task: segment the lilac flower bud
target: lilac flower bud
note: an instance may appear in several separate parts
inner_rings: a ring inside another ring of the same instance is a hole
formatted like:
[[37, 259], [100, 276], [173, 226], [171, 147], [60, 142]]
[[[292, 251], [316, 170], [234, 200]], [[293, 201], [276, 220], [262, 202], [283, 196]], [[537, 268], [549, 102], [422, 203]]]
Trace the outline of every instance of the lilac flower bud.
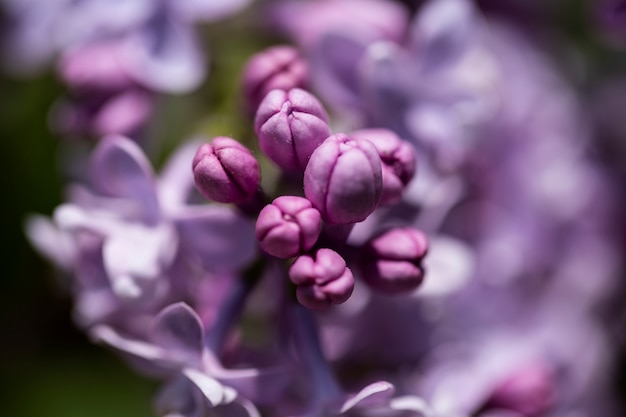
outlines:
[[495, 389], [486, 407], [491, 408], [505, 409], [518, 412], [526, 416], [533, 417], [545, 414], [552, 404], [554, 399], [554, 384], [552, 372], [544, 363], [532, 363], [514, 372]]
[[386, 129], [363, 129], [358, 131], [351, 133], [351, 137], [358, 139], [366, 139], [373, 143], [377, 149], [382, 163], [382, 177], [383, 187], [382, 196], [380, 204], [385, 205], [397, 203], [401, 198], [404, 189], [414, 176], [416, 168], [416, 162], [415, 153], [413, 147], [407, 142], [398, 137], [394, 132]]
[[321, 217], [319, 211], [305, 198], [293, 196], [283, 196], [277, 198], [270, 204], [264, 207], [259, 214], [256, 225], [256, 236], [264, 250], [275, 257], [286, 259], [297, 255], [312, 248], [319, 236], [321, 228]]
[[337, 253], [330, 249], [322, 248], [317, 251], [314, 257], [310, 255], [303, 255], [296, 259], [289, 271], [289, 275], [292, 282], [297, 285], [296, 295], [299, 302], [307, 308], [319, 310], [327, 308], [334, 304], [340, 304], [346, 301], [352, 293], [354, 286], [354, 279], [351, 270], [347, 267], [344, 259]]
[[58, 68], [60, 76], [70, 88], [80, 90], [116, 91], [131, 87], [135, 84], [125, 71], [122, 61], [122, 47], [119, 43], [109, 42], [111, 43], [103, 42], [99, 43], [91, 43], [74, 50], [69, 51], [61, 57], [60, 63]]
[[358, 222], [366, 219], [376, 208], [381, 198], [382, 190], [382, 182], [381, 161], [375, 146], [371, 142], [352, 138], [344, 134], [334, 134], [327, 139], [312, 154], [304, 175], [304, 191], [306, 196], [321, 213], [324, 220], [332, 224], [345, 224]]
[[198, 190], [207, 198], [221, 203], [239, 203], [250, 199], [258, 189], [260, 181], [260, 172], [258, 163], [250, 151], [236, 140], [226, 137], [217, 137], [209, 144], [203, 144], [198, 149], [192, 163], [195, 183]]
[[243, 77], [243, 90], [249, 112], [254, 114], [262, 100], [271, 90], [278, 89], [285, 91], [295, 88], [305, 88], [308, 80], [308, 67], [306, 62], [300, 55], [297, 49], [290, 46], [281, 45], [269, 48], [252, 56], [245, 67]]
[[303, 171], [313, 151], [329, 136], [328, 117], [320, 102], [311, 94], [301, 89], [296, 88], [287, 92], [280, 90], [272, 90], [263, 100], [259, 106], [255, 120], [255, 131], [259, 139], [260, 147], [267, 156], [280, 167], [289, 171]]
[[419, 230], [412, 228], [396, 228], [388, 231], [370, 240], [364, 247], [364, 256], [361, 263], [363, 279], [373, 288], [385, 293], [394, 294], [412, 291], [418, 287], [423, 280], [424, 272], [421, 263], [427, 251], [428, 245], [426, 236]]

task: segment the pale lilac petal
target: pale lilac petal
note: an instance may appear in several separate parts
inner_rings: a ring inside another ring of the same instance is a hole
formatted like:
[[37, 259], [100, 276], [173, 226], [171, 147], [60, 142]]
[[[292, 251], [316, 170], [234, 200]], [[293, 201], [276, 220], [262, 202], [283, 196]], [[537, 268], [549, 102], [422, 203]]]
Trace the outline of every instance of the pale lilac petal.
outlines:
[[191, 381], [197, 389], [199, 389], [205, 399], [210, 407], [214, 407], [218, 405], [232, 402], [236, 396], [236, 392], [231, 388], [223, 386], [221, 383], [202, 372], [196, 369], [190, 368], [183, 369], [183, 375]]
[[154, 319], [149, 334], [150, 339], [158, 346], [167, 351], [173, 355], [179, 356], [191, 364], [200, 364], [204, 349], [204, 332], [202, 324], [197, 314], [187, 305], [183, 303], [177, 303], [167, 307], [158, 314]]
[[35, 215], [31, 215], [26, 219], [25, 228], [25, 232], [32, 245], [43, 255], [60, 267], [66, 270], [70, 271], [76, 261], [77, 249], [76, 245], [69, 235], [60, 230], [56, 225], [45, 216]]
[[148, 228], [138, 225], [124, 225], [104, 241], [103, 253], [104, 265], [112, 285], [113, 290], [121, 297], [128, 299], [136, 299], [143, 298], [147, 295], [158, 293], [159, 286], [166, 283], [161, 279], [173, 260], [177, 250], [177, 236], [174, 230], [166, 225], [156, 228]]
[[393, 410], [404, 411], [408, 411], [416, 413], [418, 415], [415, 417], [436, 417], [435, 413], [423, 399], [415, 396], [403, 396], [391, 399], [389, 403], [389, 408]]
[[180, 232], [182, 243], [186, 248], [195, 252], [204, 266], [211, 271], [233, 271], [246, 266], [255, 256], [257, 252], [257, 247], [254, 232], [254, 225], [246, 218], [229, 208], [222, 206], [212, 205], [214, 206], [197, 206], [178, 213], [174, 219]]
[[341, 406], [340, 413], [345, 413], [355, 407], [369, 407], [382, 405], [388, 402], [395, 392], [395, 389], [393, 385], [385, 381], [379, 381], [367, 386], [350, 398]]
[[153, 344], [142, 341], [129, 338], [123, 336], [111, 327], [103, 325], [98, 325], [90, 329], [89, 334], [95, 342], [103, 343], [121, 351], [146, 360], [157, 363], [161, 362], [168, 363], [167, 352]]
[[154, 181], [154, 175], [150, 164], [146, 157], [137, 144], [122, 136], [110, 135], [101, 140], [92, 157], [91, 173], [96, 186], [105, 193], [113, 196], [130, 198], [139, 202], [143, 205], [145, 218], [149, 222], [155, 222], [159, 215], [159, 208]]
[[172, 21], [166, 16], [157, 16], [145, 29], [130, 36], [126, 42], [124, 56], [128, 73], [139, 83], [152, 90], [174, 93], [185, 93], [197, 88], [203, 80], [206, 74], [206, 58], [202, 55], [199, 43], [191, 27]]
[[170, 213], [174, 212], [182, 207], [186, 201], [193, 187], [194, 183], [193, 175], [190, 167], [194, 156], [198, 148], [204, 141], [198, 138], [187, 142], [179, 148], [170, 156], [160, 174], [158, 181], [158, 188], [159, 200], [163, 210]]
[[424, 6], [411, 29], [412, 40], [421, 65], [426, 70], [435, 70], [449, 64], [459, 58], [466, 49], [474, 36], [475, 26], [475, 12], [473, 4], [468, 0], [436, 0], [428, 3]]

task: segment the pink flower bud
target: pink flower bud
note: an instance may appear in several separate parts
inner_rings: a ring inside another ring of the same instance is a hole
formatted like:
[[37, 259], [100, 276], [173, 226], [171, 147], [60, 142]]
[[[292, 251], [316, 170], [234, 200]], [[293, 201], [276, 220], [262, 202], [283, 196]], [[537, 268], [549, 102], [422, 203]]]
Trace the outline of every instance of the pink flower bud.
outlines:
[[305, 88], [308, 81], [308, 67], [306, 62], [300, 55], [296, 48], [285, 45], [271, 47], [252, 56], [245, 67], [243, 77], [243, 91], [247, 107], [251, 114], [255, 113], [260, 103], [271, 90], [278, 89], [285, 91], [295, 88]]
[[372, 239], [365, 245], [361, 265], [363, 279], [373, 288], [382, 292], [392, 294], [408, 292], [417, 288], [423, 280], [424, 272], [421, 263], [427, 251], [428, 245], [427, 238], [421, 231], [411, 228], [396, 228], [388, 231]]
[[321, 217], [319, 211], [305, 198], [293, 196], [284, 196], [276, 198], [271, 204], [264, 207], [259, 214], [256, 225], [256, 237], [259, 241], [262, 248], [271, 255], [284, 259], [292, 257], [311, 249], [318, 239], [321, 228]]
[[297, 258], [289, 270], [290, 279], [297, 286], [296, 295], [299, 302], [307, 308], [319, 310], [327, 308], [334, 304], [340, 304], [346, 301], [352, 293], [354, 286], [354, 279], [352, 273], [341, 256], [331, 249], [322, 248], [317, 251], [314, 257], [310, 255], [303, 255]]
[[239, 203], [250, 199], [258, 189], [260, 181], [260, 172], [258, 163], [250, 151], [236, 140], [226, 137], [217, 137], [209, 144], [203, 144], [198, 149], [192, 163], [195, 183], [198, 190], [207, 198], [221, 203]]
[[320, 102], [311, 94], [298, 88], [287, 91], [279, 90], [272, 90], [264, 99], [259, 106], [255, 120], [255, 131], [259, 139], [259, 143], [262, 150], [270, 159], [283, 169], [290, 171], [303, 171], [313, 151], [329, 136], [328, 117]]
[[403, 140], [390, 130], [384, 129], [364, 129], [351, 133], [351, 137], [359, 139], [366, 139], [373, 143], [377, 149], [382, 163], [382, 177], [383, 187], [382, 196], [380, 204], [385, 205], [397, 203], [401, 199], [403, 190], [413, 177], [416, 170], [416, 161], [414, 148], [407, 142]]
[[551, 370], [544, 363], [536, 362], [528, 365], [514, 372], [501, 382], [499, 386], [495, 389], [488, 403], [488, 408], [496, 408], [512, 410], [529, 417], [535, 417], [545, 414], [551, 406], [553, 402], [555, 393], [553, 377]]
[[306, 196], [321, 213], [324, 220], [332, 224], [344, 224], [353, 223], [365, 220], [374, 210], [380, 201], [382, 190], [382, 175], [380, 158], [375, 146], [367, 140], [354, 139], [344, 134], [334, 134], [327, 139], [312, 154], [304, 174], [304, 191]]

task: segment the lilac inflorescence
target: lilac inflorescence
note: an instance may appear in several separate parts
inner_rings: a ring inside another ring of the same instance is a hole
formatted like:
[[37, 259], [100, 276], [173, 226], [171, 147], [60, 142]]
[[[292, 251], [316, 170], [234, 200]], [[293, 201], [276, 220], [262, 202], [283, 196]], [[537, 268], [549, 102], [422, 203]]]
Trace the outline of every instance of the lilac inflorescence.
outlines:
[[[160, 158], [165, 132], [149, 137], [158, 94], [191, 92], [205, 79], [206, 67], [194, 29], [195, 22], [227, 16], [250, 0], [134, 0], [110, 3], [100, 0], [32, 0], [38, 14], [9, 0], [6, 15], [15, 27], [14, 47], [23, 52], [19, 65], [58, 54], [57, 72], [69, 95], [54, 107], [51, 121], [67, 136], [83, 135], [100, 137], [86, 164], [76, 163], [77, 183], [68, 188], [68, 201], [55, 210], [50, 220], [39, 215], [28, 220], [27, 232], [34, 245], [72, 278], [76, 320], [92, 339], [121, 353], [138, 371], [165, 381], [155, 408], [159, 417], [239, 416], [316, 417], [354, 416], [415, 417], [561, 417], [591, 414], [614, 415], [606, 376], [611, 374], [613, 346], [597, 316], [615, 290], [619, 256], [608, 236], [616, 197], [604, 174], [586, 155], [588, 126], [575, 97], [546, 59], [509, 26], [482, 15], [470, 0], [430, 0], [412, 8], [387, 0], [279, 0], [256, 5], [271, 25], [299, 46], [279, 45], [252, 55], [241, 73], [242, 126], [231, 126], [228, 135], [193, 141], [176, 151], [157, 176], [148, 157]], [[29, 41], [33, 21], [56, 40], [30, 57], [19, 41]], [[214, 132], [223, 120], [219, 112], [197, 128]], [[217, 61], [218, 78], [225, 71]]]

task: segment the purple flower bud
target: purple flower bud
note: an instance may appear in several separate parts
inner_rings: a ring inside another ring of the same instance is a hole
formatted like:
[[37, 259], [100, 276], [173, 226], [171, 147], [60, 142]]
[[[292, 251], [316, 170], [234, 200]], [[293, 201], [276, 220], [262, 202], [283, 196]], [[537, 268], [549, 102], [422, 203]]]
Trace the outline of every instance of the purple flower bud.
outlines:
[[414, 149], [409, 143], [403, 140], [390, 130], [384, 129], [364, 129], [351, 133], [351, 137], [358, 139], [366, 139], [373, 143], [377, 149], [382, 163], [382, 177], [383, 187], [382, 196], [380, 204], [385, 205], [397, 203], [401, 199], [403, 190], [413, 177], [416, 169], [416, 161]]
[[239, 203], [250, 199], [258, 189], [260, 181], [260, 172], [258, 163], [250, 151], [236, 140], [226, 137], [217, 137], [209, 144], [203, 144], [198, 149], [192, 163], [195, 183], [198, 190], [207, 198], [221, 203]]
[[289, 275], [292, 282], [297, 285], [296, 295], [299, 302], [307, 308], [319, 310], [328, 308], [333, 304], [340, 304], [346, 301], [352, 293], [354, 286], [354, 279], [352, 273], [341, 256], [331, 249], [322, 248], [317, 251], [314, 258], [310, 255], [303, 255], [297, 258], [289, 270]]
[[554, 400], [554, 384], [552, 372], [544, 363], [538, 362], [529, 364], [513, 373], [503, 380], [494, 391], [488, 403], [487, 408], [492, 408], [505, 409], [515, 411], [529, 417], [539, 416], [545, 414], [551, 406]]
[[245, 67], [243, 77], [243, 90], [247, 107], [251, 114], [255, 113], [260, 103], [271, 90], [278, 89], [285, 91], [295, 88], [305, 88], [308, 81], [308, 67], [306, 62], [300, 55], [297, 49], [290, 46], [281, 45], [269, 48], [252, 56]]
[[70, 88], [78, 90], [116, 91], [134, 86], [134, 81], [127, 75], [122, 62], [122, 48], [119, 43], [103, 43], [94, 43], [69, 51], [61, 58], [58, 70], [61, 77]]
[[328, 117], [319, 100], [308, 92], [296, 88], [287, 92], [280, 90], [272, 90], [263, 100], [259, 106], [255, 120], [255, 131], [259, 139], [261, 149], [270, 159], [283, 169], [290, 171], [303, 171], [313, 151], [329, 136]]
[[375, 146], [371, 142], [352, 138], [344, 134], [334, 134], [327, 139], [312, 154], [304, 175], [304, 191], [306, 196], [321, 213], [324, 220], [332, 224], [344, 224], [353, 223], [365, 220], [376, 208], [381, 198], [382, 190], [382, 182], [381, 161]]
[[321, 228], [321, 217], [319, 211], [305, 198], [293, 196], [283, 196], [277, 198], [270, 204], [264, 207], [259, 214], [256, 225], [256, 236], [264, 250], [275, 257], [286, 259], [297, 255], [312, 248], [319, 236]]
[[428, 245], [426, 236], [419, 230], [412, 228], [396, 228], [388, 231], [372, 239], [365, 245], [361, 265], [363, 279], [373, 288], [385, 293], [394, 294], [412, 291], [418, 287], [423, 280], [424, 272], [421, 263], [427, 251]]

